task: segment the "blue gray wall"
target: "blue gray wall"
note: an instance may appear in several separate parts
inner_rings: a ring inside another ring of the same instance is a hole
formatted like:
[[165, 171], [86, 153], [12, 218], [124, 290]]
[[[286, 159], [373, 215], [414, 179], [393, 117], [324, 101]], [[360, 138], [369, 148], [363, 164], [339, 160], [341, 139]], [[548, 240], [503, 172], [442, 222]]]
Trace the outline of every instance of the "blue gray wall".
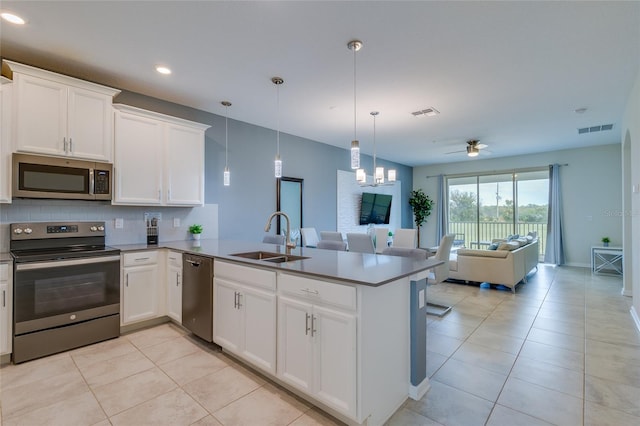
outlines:
[[[219, 226], [219, 239], [261, 240], [266, 219], [276, 209], [276, 181], [273, 175], [273, 161], [276, 149], [276, 134], [274, 130], [229, 119], [229, 165], [231, 172], [231, 187], [222, 186], [222, 175], [225, 163], [225, 117], [129, 92], [123, 92], [115, 98], [115, 103], [122, 103], [210, 125], [206, 133], [205, 154], [205, 199], [208, 204], [218, 204]], [[283, 176], [304, 178], [303, 203], [303, 226], [314, 226], [318, 230], [336, 230], [336, 218], [337, 170], [350, 170], [348, 150], [291, 135], [280, 133], [280, 149], [283, 162]], [[398, 180], [402, 181], [402, 228], [413, 228], [412, 213], [408, 205], [408, 199], [413, 186], [413, 168], [379, 159], [378, 163], [386, 168], [393, 167], [397, 169]], [[365, 169], [372, 170], [372, 158], [364, 155], [361, 161]], [[345, 146], [349, 143], [345, 134]]]

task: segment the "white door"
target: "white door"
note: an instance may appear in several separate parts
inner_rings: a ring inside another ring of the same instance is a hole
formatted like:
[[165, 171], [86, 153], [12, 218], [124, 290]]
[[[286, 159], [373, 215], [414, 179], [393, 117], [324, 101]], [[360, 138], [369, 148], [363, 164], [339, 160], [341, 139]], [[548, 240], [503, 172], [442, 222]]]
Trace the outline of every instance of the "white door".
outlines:
[[113, 204], [157, 205], [162, 203], [162, 180], [163, 122], [148, 118], [122, 112], [116, 112], [115, 119], [115, 158], [114, 162], [115, 186], [115, 195]]
[[239, 288], [231, 282], [218, 278], [214, 278], [214, 309], [213, 332], [213, 338], [214, 342], [225, 348], [238, 354], [242, 345], [242, 332], [243, 328], [241, 322], [242, 314], [238, 306], [238, 298]]
[[123, 324], [149, 319], [156, 317], [158, 312], [157, 293], [158, 271], [156, 264], [124, 268], [123, 299]]
[[171, 265], [167, 266], [167, 280], [168, 316], [179, 323], [182, 321], [182, 267]]
[[203, 130], [172, 124], [166, 124], [166, 150], [165, 154], [166, 162], [165, 176], [166, 180], [166, 205], [202, 205], [204, 201], [204, 134]]
[[339, 411], [349, 415], [356, 416], [356, 316], [322, 307], [314, 306], [313, 321], [314, 359], [314, 394], [316, 398]]
[[275, 294], [247, 288], [243, 288], [240, 297], [241, 310], [244, 312], [244, 346], [242, 349], [242, 355], [252, 363], [272, 374], [276, 374], [276, 298]]
[[312, 308], [310, 304], [286, 297], [281, 295], [278, 299], [278, 371], [277, 376], [293, 386], [311, 394], [312, 384], [312, 351], [311, 318]]
[[67, 124], [67, 86], [56, 82], [27, 75], [19, 74], [14, 74], [14, 83], [16, 87], [16, 93], [14, 93], [15, 117], [15, 126], [14, 133], [16, 150], [21, 151], [57, 155], [65, 155]]
[[68, 106], [68, 154], [80, 158], [108, 161], [112, 160], [113, 128], [112, 96], [84, 89], [70, 87], [69, 91]]

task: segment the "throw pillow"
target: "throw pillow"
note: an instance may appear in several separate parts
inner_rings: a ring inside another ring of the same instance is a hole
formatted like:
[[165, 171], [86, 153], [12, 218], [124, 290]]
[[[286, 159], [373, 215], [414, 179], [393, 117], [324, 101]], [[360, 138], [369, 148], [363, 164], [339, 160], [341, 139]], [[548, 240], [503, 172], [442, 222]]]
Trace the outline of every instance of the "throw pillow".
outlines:
[[497, 250], [499, 246], [499, 243], [494, 243], [490, 244], [487, 248], [489, 250]]
[[516, 249], [519, 248], [519, 243], [517, 242], [508, 242], [504, 243], [500, 243], [497, 249], [498, 250], [502, 250], [511, 251]]

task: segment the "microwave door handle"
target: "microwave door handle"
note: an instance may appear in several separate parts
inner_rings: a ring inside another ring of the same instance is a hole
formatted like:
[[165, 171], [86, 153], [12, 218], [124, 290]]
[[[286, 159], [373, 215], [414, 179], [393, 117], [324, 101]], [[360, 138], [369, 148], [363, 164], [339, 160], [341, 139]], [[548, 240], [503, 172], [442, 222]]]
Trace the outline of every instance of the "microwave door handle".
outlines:
[[94, 173], [94, 169], [92, 168], [90, 169], [89, 170], [89, 195], [94, 195], [95, 179]]

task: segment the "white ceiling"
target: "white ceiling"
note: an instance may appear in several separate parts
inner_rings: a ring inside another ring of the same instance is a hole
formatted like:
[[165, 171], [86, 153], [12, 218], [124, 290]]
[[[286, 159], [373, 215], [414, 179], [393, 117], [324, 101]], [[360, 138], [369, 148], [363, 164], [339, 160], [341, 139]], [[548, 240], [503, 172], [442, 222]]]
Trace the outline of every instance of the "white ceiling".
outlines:
[[[221, 100], [231, 100], [230, 118], [274, 129], [277, 125], [276, 90], [270, 78], [278, 75], [286, 81], [280, 88], [280, 131], [348, 149], [353, 138], [353, 53], [347, 47], [348, 41], [358, 38], [365, 44], [357, 54], [357, 135], [364, 153], [373, 153], [371, 110], [377, 110], [377, 156], [412, 166], [464, 160], [466, 154], [444, 154], [464, 149], [466, 139], [480, 139], [496, 157], [620, 142], [620, 121], [640, 63], [640, 2], [447, 2], [353, 1], [349, 2], [85, 1], [1, 1], [0, 9], [20, 14], [28, 23], [20, 27], [1, 21], [1, 56], [222, 115]], [[613, 123], [613, 131], [579, 135], [576, 128]], [[435, 117], [414, 117], [411, 112], [433, 106], [442, 113]], [[167, 64], [174, 74], [162, 77], [153, 70], [156, 64]], [[584, 114], [575, 114], [575, 108], [588, 107]]]

